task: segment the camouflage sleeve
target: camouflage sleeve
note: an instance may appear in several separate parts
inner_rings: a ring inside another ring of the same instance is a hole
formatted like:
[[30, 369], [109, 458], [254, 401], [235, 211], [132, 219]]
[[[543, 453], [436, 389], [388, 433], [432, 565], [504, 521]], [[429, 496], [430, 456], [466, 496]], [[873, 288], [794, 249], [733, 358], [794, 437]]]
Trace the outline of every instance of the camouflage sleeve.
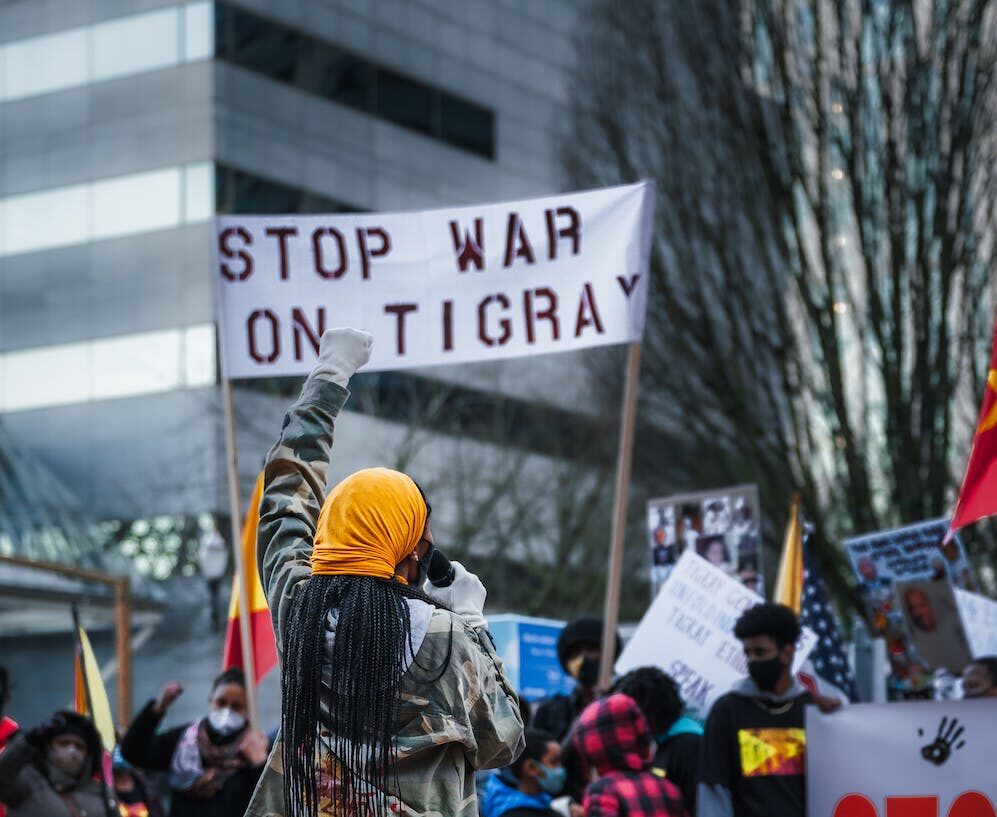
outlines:
[[461, 661], [464, 713], [471, 739], [465, 741], [465, 750], [469, 761], [474, 768], [481, 769], [500, 768], [511, 764], [522, 752], [525, 746], [524, 725], [517, 695], [505, 674], [502, 661], [496, 653], [489, 634], [485, 629], [466, 626], [455, 632], [455, 650], [465, 653], [457, 658]]
[[350, 394], [346, 389], [332, 382], [310, 378], [304, 384], [301, 394], [285, 415], [280, 437], [267, 456], [257, 540], [257, 557], [260, 574], [273, 620], [278, 647], [281, 652], [287, 618], [296, 585], [311, 576], [310, 558], [318, 517], [324, 500], [328, 464], [333, 440], [334, 422]]

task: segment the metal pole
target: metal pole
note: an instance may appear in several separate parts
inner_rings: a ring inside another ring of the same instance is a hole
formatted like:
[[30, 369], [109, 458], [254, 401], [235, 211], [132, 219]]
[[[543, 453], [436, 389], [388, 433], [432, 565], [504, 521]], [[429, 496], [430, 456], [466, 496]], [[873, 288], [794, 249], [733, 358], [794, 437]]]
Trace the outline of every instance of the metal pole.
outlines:
[[258, 729], [258, 716], [256, 700], [255, 666], [251, 636], [248, 585], [241, 538], [238, 476], [233, 404], [230, 380], [225, 377], [222, 381], [223, 404], [226, 426], [226, 434], [230, 515], [231, 519], [231, 544], [233, 549], [239, 612], [239, 625], [243, 668], [246, 675], [246, 688], [248, 717], [251, 728]]
[[129, 578], [123, 577], [116, 581], [114, 586], [115, 600], [115, 615], [116, 653], [118, 665], [117, 691], [118, 695], [118, 722], [123, 725], [130, 724], [132, 707], [132, 659], [131, 636], [131, 599]]
[[641, 346], [639, 342], [629, 343], [621, 418], [615, 490], [612, 537], [607, 573], [603, 631], [599, 678], [599, 688], [606, 689], [610, 686], [615, 655], [626, 519], [627, 498], [629, 486], [635, 425]]

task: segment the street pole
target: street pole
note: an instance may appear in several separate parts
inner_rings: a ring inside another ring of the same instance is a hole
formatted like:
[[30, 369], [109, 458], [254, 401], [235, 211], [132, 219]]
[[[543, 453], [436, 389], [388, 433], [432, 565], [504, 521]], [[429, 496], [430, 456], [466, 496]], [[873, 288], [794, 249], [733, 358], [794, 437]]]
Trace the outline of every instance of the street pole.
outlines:
[[615, 489], [612, 536], [607, 573], [599, 679], [599, 688], [606, 690], [610, 685], [616, 650], [616, 633], [618, 621], [626, 521], [627, 500], [631, 470], [633, 443], [635, 428], [641, 346], [640, 342], [629, 343], [621, 417]]

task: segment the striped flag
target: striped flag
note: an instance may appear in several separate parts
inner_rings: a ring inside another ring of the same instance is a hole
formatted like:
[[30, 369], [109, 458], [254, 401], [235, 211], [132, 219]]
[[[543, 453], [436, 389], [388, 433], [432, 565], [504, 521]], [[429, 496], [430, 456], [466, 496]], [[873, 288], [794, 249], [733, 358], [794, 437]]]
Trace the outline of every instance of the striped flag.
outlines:
[[[247, 512], [241, 542], [248, 592], [249, 626], [253, 650], [254, 678], [257, 684], [277, 663], [277, 651], [271, 616], [257, 567], [256, 545], [260, 503], [263, 490], [263, 473], [261, 472], [256, 481]], [[223, 655], [223, 669], [243, 666], [238, 580], [237, 574], [233, 580], [228, 622]]]
[[107, 752], [113, 751], [116, 741], [115, 729], [108, 698], [101, 676], [99, 667], [87, 634], [80, 624], [78, 614], [74, 607], [73, 616], [76, 633], [76, 641], [74, 661], [74, 710], [92, 720], [100, 736], [103, 747]]

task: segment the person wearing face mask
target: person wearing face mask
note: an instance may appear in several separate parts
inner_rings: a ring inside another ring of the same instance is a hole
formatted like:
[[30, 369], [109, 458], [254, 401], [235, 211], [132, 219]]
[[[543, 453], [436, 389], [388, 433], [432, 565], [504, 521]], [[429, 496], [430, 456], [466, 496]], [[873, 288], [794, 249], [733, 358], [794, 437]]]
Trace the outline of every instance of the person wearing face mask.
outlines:
[[213, 682], [208, 715], [201, 720], [157, 734], [157, 730], [167, 711], [184, 689], [178, 682], [169, 682], [163, 686], [158, 697], [149, 701], [133, 722], [121, 741], [121, 756], [128, 764], [146, 771], [165, 772], [172, 795], [169, 817], [241, 817], [244, 813], [260, 775], [267, 756], [267, 739], [263, 733], [249, 728], [247, 724], [245, 678], [241, 669], [229, 669]]
[[55, 713], [49, 720], [29, 731], [16, 733], [0, 755], [0, 800], [7, 806], [7, 817], [106, 817], [116, 805], [106, 799], [107, 793], [99, 775], [101, 750], [99, 736], [90, 720], [74, 712], [61, 711]]
[[962, 675], [962, 681], [963, 697], [967, 699], [997, 699], [997, 656], [988, 656], [975, 659], [966, 666]]
[[510, 767], [491, 774], [486, 785], [482, 803], [482, 817], [557, 817], [558, 813], [551, 808], [552, 800], [560, 795], [564, 787], [566, 772], [561, 763], [561, 747], [550, 733], [536, 729], [525, 729], [526, 745], [522, 754]]
[[[805, 817], [805, 751], [804, 708], [816, 700], [792, 673], [795, 645], [802, 631], [795, 612], [782, 604], [763, 603], [749, 609], [735, 623], [734, 634], [742, 643], [749, 675], [714, 703], [706, 722], [700, 766], [700, 782], [697, 792], [697, 817]], [[828, 700], [828, 710], [836, 705]]]
[[370, 358], [373, 338], [353, 329], [330, 329], [322, 335], [317, 363], [285, 417], [279, 437], [266, 460], [257, 543], [258, 559], [281, 656], [282, 729], [247, 814], [251, 817], [314, 817], [324, 815], [440, 814], [449, 817], [477, 817], [475, 770], [505, 767], [522, 752], [524, 727], [518, 699], [495, 652], [482, 611], [487, 592], [479, 579], [456, 561], [433, 575], [444, 587], [426, 581], [435, 550], [430, 505], [412, 477], [390, 468], [367, 468], [349, 475], [325, 493], [334, 433], [338, 431], [350, 377]]

